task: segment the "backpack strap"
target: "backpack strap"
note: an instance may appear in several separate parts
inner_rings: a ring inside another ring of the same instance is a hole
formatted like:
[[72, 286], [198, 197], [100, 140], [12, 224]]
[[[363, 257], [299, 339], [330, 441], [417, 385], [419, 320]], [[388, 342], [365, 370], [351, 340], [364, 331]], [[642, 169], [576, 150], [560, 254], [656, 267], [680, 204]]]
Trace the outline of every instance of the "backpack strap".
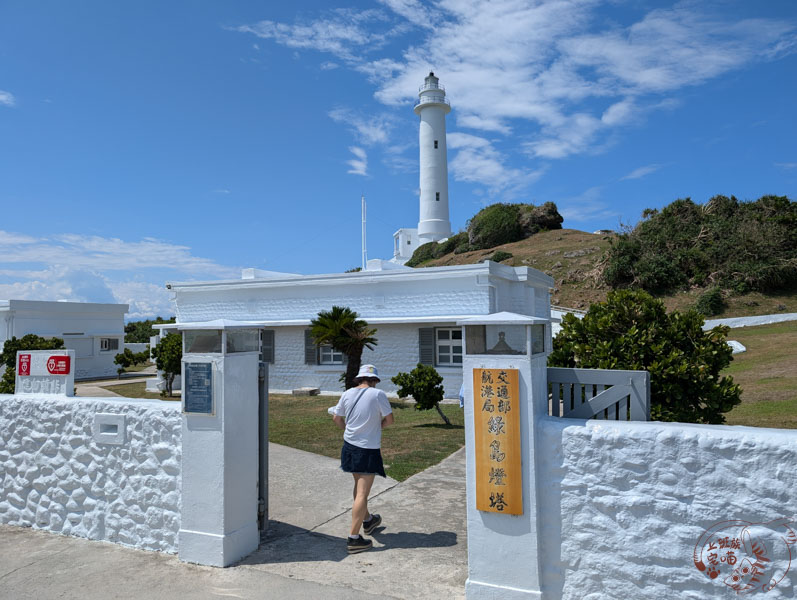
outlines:
[[368, 388], [363, 388], [357, 396], [354, 402], [351, 407], [347, 413], [346, 418], [346, 422], [348, 422], [349, 418], [357, 404]]

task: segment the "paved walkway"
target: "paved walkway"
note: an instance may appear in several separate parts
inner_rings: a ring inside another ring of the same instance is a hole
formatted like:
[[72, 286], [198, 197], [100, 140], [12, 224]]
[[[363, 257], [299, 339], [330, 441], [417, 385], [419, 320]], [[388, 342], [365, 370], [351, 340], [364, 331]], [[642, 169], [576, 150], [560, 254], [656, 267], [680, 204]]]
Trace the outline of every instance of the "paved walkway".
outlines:
[[142, 376], [124, 377], [120, 379], [97, 380], [85, 382], [78, 382], [75, 384], [76, 390], [76, 395], [80, 397], [115, 397], [120, 395], [104, 388], [132, 383], [144, 382], [152, 378], [152, 374], [144, 371]]
[[383, 525], [373, 533], [375, 549], [349, 557], [344, 546], [350, 521], [351, 477], [340, 472], [337, 460], [270, 444], [269, 529], [259, 550], [234, 567], [219, 569], [181, 563], [175, 556], [130, 549], [111, 544], [61, 536], [23, 528], [0, 525], [0, 600], [24, 598], [98, 600], [137, 598], [180, 600], [200, 600], [225, 597], [248, 599], [368, 599], [463, 598], [467, 571], [464, 448], [433, 467], [401, 483], [377, 477], [369, 507], [383, 516]]

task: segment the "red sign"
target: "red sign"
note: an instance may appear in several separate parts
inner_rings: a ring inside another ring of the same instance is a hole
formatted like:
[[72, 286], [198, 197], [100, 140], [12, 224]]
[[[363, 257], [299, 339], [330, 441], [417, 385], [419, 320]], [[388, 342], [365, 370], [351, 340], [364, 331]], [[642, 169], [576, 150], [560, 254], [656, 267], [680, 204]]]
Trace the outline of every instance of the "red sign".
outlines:
[[19, 354], [19, 362], [17, 371], [18, 375], [23, 376], [30, 376], [31, 354]]
[[47, 370], [49, 374], [56, 375], [67, 375], [70, 371], [70, 357], [68, 356], [51, 356], [47, 361]]

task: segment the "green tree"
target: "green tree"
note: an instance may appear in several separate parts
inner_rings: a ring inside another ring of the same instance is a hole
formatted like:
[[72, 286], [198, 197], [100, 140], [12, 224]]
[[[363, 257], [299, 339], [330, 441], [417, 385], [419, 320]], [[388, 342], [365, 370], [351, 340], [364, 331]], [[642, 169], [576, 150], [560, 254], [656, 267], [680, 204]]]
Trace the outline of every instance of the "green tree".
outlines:
[[145, 350], [141, 352], [135, 353], [129, 348], [125, 348], [122, 353], [117, 354], [114, 359], [115, 364], [119, 365], [117, 372], [119, 377], [127, 368], [141, 364], [144, 364], [149, 361], [149, 351]]
[[181, 374], [182, 344], [182, 335], [174, 333], [168, 333], [159, 342], [152, 351], [152, 355], [156, 363], [157, 369], [163, 372], [166, 385], [166, 392], [170, 398], [173, 394], [173, 383], [175, 376]]
[[321, 311], [316, 318], [311, 321], [311, 335], [316, 345], [330, 345], [336, 350], [346, 355], [347, 361], [344, 383], [346, 390], [356, 385], [354, 381], [360, 368], [363, 348], [372, 349], [378, 343], [374, 336], [377, 330], [369, 328], [367, 322], [359, 318], [358, 314], [347, 307], [333, 306], [330, 311]]
[[717, 424], [725, 422], [724, 414], [740, 403], [741, 388], [728, 376], [721, 377], [720, 373], [732, 360], [732, 349], [726, 344], [727, 327], [721, 326], [703, 332], [703, 316], [694, 310], [667, 313], [664, 304], [643, 291], [621, 290], [610, 292], [606, 302], [591, 305], [586, 315], [580, 321], [570, 313], [563, 318], [561, 331], [554, 340], [554, 347], [548, 362], [549, 366], [610, 369], [647, 370], [651, 374], [651, 416], [653, 420]]
[[174, 323], [176, 318], [164, 319], [159, 316], [153, 320], [131, 321], [124, 325], [125, 343], [149, 343], [151, 337], [158, 333], [151, 327], [155, 324]]
[[446, 424], [450, 426], [450, 421], [442, 411], [439, 404], [444, 398], [443, 378], [432, 366], [419, 363], [410, 373], [400, 372], [390, 380], [399, 387], [397, 393], [400, 398], [412, 397], [416, 402], [415, 406], [416, 410], [430, 410], [434, 407]]
[[0, 393], [12, 394], [15, 392], [16, 360], [17, 351], [32, 350], [43, 350], [64, 349], [64, 344], [63, 339], [54, 337], [52, 338], [45, 338], [32, 334], [28, 334], [20, 338], [13, 337], [5, 341], [3, 348], [2, 354], [0, 354], [0, 362], [6, 366], [0, 385]]

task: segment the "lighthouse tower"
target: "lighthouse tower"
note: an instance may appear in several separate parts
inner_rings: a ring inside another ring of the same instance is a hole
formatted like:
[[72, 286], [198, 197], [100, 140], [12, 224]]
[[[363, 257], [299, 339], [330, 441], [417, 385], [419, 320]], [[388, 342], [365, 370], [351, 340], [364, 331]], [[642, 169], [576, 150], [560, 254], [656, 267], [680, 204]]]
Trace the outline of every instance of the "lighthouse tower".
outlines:
[[449, 217], [447, 155], [445, 118], [451, 109], [445, 90], [434, 73], [430, 71], [419, 91], [419, 99], [414, 108], [414, 112], [420, 117], [419, 139], [420, 151], [420, 216], [417, 228], [401, 228], [394, 233], [394, 256], [389, 262], [403, 266], [412, 256], [414, 251], [423, 244], [448, 238], [452, 233]]
[[445, 239], [451, 235], [451, 227], [449, 219], [448, 188], [448, 180], [445, 119], [451, 108], [445, 90], [434, 73], [430, 71], [419, 91], [419, 100], [413, 110], [420, 118], [419, 138], [420, 156], [420, 218], [418, 226], [419, 244]]

